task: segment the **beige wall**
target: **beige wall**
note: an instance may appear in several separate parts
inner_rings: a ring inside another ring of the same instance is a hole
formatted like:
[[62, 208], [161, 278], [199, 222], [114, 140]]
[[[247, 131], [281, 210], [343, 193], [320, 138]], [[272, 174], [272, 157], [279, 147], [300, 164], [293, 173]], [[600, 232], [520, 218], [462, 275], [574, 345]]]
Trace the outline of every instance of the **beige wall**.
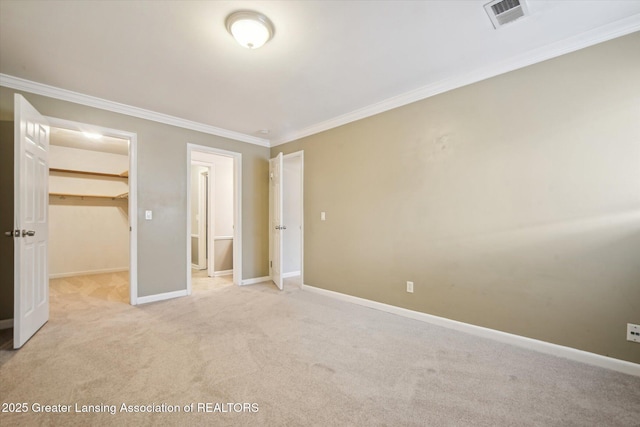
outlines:
[[[137, 133], [138, 140], [138, 211], [137, 215], [138, 233], [138, 285], [139, 297], [185, 289], [187, 272], [186, 246], [187, 240], [186, 198], [188, 189], [186, 143], [192, 143], [242, 153], [242, 178], [243, 190], [242, 211], [243, 252], [242, 277], [246, 279], [268, 275], [268, 238], [267, 234], [268, 210], [268, 148], [235, 141], [224, 138], [106, 111], [28, 93], [22, 94], [44, 115]], [[11, 120], [13, 116], [13, 90], [2, 87], [0, 91], [0, 119]], [[144, 210], [153, 210], [153, 221], [144, 221]], [[11, 171], [2, 170], [2, 179], [10, 179]]]
[[225, 272], [233, 269], [233, 239], [223, 239], [219, 240], [214, 240], [214, 272]]
[[14, 192], [13, 183], [13, 157], [14, 121], [0, 121], [0, 320], [13, 319], [13, 290], [14, 286], [13, 279], [14, 258], [13, 251], [13, 239], [4, 236], [4, 232], [8, 231], [13, 229], [13, 215], [14, 203], [13, 196]]
[[[640, 95], [640, 32], [449, 92], [271, 149], [271, 155], [305, 150], [305, 201], [304, 282], [318, 287], [630, 361], [640, 363], [640, 345], [625, 341], [626, 323], [640, 323]], [[416, 282], [413, 295], [405, 291], [407, 280]], [[320, 211], [327, 211], [327, 221], [320, 221]]]

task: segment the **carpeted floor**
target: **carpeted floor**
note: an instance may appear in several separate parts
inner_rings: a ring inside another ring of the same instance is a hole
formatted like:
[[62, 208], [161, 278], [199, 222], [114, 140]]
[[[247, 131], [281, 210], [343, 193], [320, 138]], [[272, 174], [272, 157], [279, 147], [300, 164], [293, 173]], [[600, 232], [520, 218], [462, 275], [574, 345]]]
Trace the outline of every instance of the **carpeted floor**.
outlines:
[[[69, 281], [51, 281], [51, 313], [49, 322], [19, 351], [10, 350], [10, 335], [4, 330], [0, 356], [0, 393], [3, 410], [16, 410], [10, 403], [27, 403], [28, 413], [0, 413], [0, 425], [131, 425], [140, 426], [173, 425], [366, 426], [640, 426], [640, 378], [545, 355], [305, 292], [290, 283], [281, 293], [271, 283], [244, 287], [222, 286], [194, 290], [193, 296], [134, 307], [127, 305], [126, 276], [106, 275]], [[33, 413], [44, 404], [57, 405], [48, 409], [70, 409], [72, 413]], [[130, 410], [158, 409], [165, 412], [124, 412]], [[101, 408], [101, 413], [74, 412]], [[179, 412], [167, 412], [176, 405]]]

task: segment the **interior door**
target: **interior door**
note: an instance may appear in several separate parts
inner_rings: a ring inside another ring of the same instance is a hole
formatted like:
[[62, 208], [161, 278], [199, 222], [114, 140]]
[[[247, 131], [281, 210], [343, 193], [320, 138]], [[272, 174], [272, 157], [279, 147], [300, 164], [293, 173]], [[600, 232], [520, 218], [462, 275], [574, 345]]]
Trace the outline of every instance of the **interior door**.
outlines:
[[273, 281], [281, 291], [283, 288], [283, 280], [282, 276], [283, 266], [283, 230], [287, 228], [282, 224], [283, 200], [282, 196], [283, 180], [282, 172], [283, 168], [283, 154], [279, 153], [275, 158], [270, 160], [270, 274]]
[[14, 286], [14, 348], [20, 348], [47, 322], [49, 315], [48, 246], [48, 185], [49, 125], [42, 115], [20, 95], [16, 94], [14, 102], [15, 106], [14, 169]]

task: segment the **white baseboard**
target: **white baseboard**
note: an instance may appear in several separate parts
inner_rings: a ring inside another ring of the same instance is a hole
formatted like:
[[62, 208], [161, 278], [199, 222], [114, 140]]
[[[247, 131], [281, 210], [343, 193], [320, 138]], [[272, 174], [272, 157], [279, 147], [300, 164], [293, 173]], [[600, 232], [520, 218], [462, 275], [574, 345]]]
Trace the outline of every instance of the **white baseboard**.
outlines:
[[301, 272], [299, 271], [292, 271], [294, 272], [283, 273], [282, 277], [285, 278], [300, 276]]
[[231, 269], [231, 270], [214, 271], [214, 277], [217, 277], [231, 275], [233, 274], [233, 270]]
[[390, 305], [348, 295], [303, 284], [301, 289], [348, 302], [432, 324], [509, 344], [535, 351], [560, 357], [640, 377], [640, 364], [634, 363], [560, 345], [521, 336], [466, 323]]
[[48, 278], [53, 279], [71, 277], [78, 276], [87, 275], [106, 274], [127, 271], [130, 269], [127, 267], [121, 267], [119, 268], [113, 268], [96, 270], [82, 271], [63, 273], [50, 274]]
[[6, 319], [0, 320], [0, 330], [12, 328], [13, 326], [13, 320], [11, 317], [10, 319]]
[[187, 290], [181, 290], [159, 294], [152, 295], [140, 297], [139, 296], [136, 301], [137, 305], [160, 301], [176, 298], [180, 297], [187, 296]]
[[259, 277], [250, 279], [246, 279], [241, 281], [241, 285], [251, 285], [268, 281], [270, 281], [272, 277], [266, 276], [262, 277]]

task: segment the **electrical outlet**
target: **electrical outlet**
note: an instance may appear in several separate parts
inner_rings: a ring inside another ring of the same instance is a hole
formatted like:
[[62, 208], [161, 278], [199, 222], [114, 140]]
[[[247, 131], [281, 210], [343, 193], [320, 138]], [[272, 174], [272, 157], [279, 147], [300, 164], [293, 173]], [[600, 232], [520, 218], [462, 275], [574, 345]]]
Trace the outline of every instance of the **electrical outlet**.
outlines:
[[640, 343], [640, 325], [632, 324], [628, 323], [627, 326], [627, 340], [633, 342]]
[[411, 281], [407, 281], [406, 284], [406, 291], [409, 293], [413, 293], [414, 291], [414, 283]]

